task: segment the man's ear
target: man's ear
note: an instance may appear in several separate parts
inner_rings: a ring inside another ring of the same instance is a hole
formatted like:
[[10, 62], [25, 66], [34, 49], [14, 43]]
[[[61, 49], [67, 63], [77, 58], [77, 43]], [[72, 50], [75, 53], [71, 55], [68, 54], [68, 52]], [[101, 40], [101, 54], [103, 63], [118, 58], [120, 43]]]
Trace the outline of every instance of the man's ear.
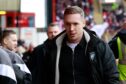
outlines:
[[3, 41], [3, 42], [6, 46], [8, 39], [6, 38], [4, 38]]

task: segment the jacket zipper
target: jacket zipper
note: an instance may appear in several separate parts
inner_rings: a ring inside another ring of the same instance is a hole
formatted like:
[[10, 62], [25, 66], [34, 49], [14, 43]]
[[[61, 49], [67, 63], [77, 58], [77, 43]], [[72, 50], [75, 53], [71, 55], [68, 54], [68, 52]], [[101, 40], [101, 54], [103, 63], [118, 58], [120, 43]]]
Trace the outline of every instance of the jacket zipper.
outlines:
[[76, 84], [75, 78], [75, 74], [74, 65], [74, 52], [73, 50], [73, 55], [72, 62], [73, 70], [73, 74], [74, 84]]

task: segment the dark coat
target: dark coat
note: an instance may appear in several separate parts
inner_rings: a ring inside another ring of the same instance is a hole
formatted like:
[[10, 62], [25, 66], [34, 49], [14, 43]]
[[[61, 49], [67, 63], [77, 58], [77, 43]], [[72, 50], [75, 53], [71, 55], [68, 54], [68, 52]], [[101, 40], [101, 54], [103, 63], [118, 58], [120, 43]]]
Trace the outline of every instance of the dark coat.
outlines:
[[44, 68], [45, 70], [44, 66], [45, 68], [44, 64], [45, 66], [44, 62], [45, 64], [45, 54], [47, 50], [46, 51], [47, 47], [51, 44], [49, 42], [51, 41], [48, 39], [42, 44], [41, 44], [34, 48], [33, 53], [32, 51], [32, 55], [30, 59], [28, 64], [30, 64], [28, 66], [31, 71], [32, 75], [32, 80], [33, 78], [32, 84], [45, 84], [45, 74], [44, 76], [45, 73]]
[[[89, 67], [91, 68], [89, 72], [91, 72], [91, 74], [92, 80], [89, 80], [95, 82], [92, 84], [119, 84], [119, 76], [114, 56], [110, 48], [107, 43], [106, 43], [99, 39], [96, 35], [92, 34], [90, 30], [86, 29], [84, 29], [84, 34], [86, 39], [85, 39], [87, 42], [86, 48], [84, 52], [85, 52], [85, 56], [86, 54], [89, 58], [88, 62], [89, 60], [90, 65]], [[46, 68], [47, 84], [60, 84], [55, 82], [59, 82], [59, 78], [58, 76], [61, 76], [59, 75], [57, 76], [58, 73], [59, 73], [57, 69], [59, 68], [55, 65], [58, 65], [57, 61], [56, 63], [56, 60], [60, 59], [60, 54], [62, 52], [61, 46], [58, 45], [61, 45], [63, 39], [66, 35], [67, 34], [63, 33], [62, 34], [56, 37], [53, 41], [49, 49], [49, 50], [46, 55], [46, 65], [47, 63]], [[57, 52], [61, 52], [59, 53]]]

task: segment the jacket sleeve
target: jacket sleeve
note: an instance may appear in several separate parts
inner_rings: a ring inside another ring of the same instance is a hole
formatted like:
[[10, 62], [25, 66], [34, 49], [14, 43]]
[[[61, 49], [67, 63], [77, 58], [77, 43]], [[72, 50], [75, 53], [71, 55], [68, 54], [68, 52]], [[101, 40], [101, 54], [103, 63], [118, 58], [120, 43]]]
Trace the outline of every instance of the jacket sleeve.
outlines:
[[13, 67], [15, 72], [16, 78], [18, 82], [18, 83], [23, 84], [31, 84], [31, 78], [30, 74], [29, 74], [24, 71], [22, 71], [18, 65], [13, 64]]
[[12, 64], [10, 59], [8, 55], [8, 54], [3, 52], [3, 54], [0, 50], [0, 84], [17, 84], [16, 76], [15, 75], [13, 67], [12, 69]]
[[108, 44], [103, 42], [103, 43], [100, 44], [98, 49], [101, 57], [103, 58], [101, 58], [102, 60], [103, 72], [104, 84], [119, 84], [119, 75], [117, 67], [115, 62], [115, 58], [113, 53]]
[[45, 50], [44, 45], [39, 45], [41, 46], [36, 47], [33, 52], [32, 54], [34, 57], [34, 59], [32, 59], [32, 64], [31, 62], [32, 66], [32, 71], [31, 69], [32, 76], [32, 80], [33, 78], [32, 83], [35, 84], [42, 84], [40, 83], [45, 84], [45, 63], [44, 65], [45, 61], [45, 54], [46, 50], [45, 52], [46, 48]]
[[3, 84], [17, 84], [16, 81], [8, 77], [0, 75], [0, 83]]
[[13, 63], [13, 67], [16, 75], [17, 82], [21, 84], [31, 84], [32, 82], [32, 77], [31, 73], [24, 62], [21, 58], [22, 57], [20, 57], [16, 54], [14, 54], [15, 56], [13, 60], [15, 63]]
[[0, 65], [0, 84], [17, 84], [17, 82], [13, 68], [9, 65], [1, 64]]

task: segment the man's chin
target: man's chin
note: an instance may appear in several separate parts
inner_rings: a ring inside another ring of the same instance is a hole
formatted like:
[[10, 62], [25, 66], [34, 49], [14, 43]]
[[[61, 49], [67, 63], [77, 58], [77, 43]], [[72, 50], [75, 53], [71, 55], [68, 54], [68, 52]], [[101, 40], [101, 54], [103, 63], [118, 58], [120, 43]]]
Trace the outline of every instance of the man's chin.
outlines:
[[72, 38], [68, 40], [72, 43], [76, 42], [76, 39], [74, 38]]
[[12, 49], [12, 51], [16, 52], [17, 50], [16, 49]]

